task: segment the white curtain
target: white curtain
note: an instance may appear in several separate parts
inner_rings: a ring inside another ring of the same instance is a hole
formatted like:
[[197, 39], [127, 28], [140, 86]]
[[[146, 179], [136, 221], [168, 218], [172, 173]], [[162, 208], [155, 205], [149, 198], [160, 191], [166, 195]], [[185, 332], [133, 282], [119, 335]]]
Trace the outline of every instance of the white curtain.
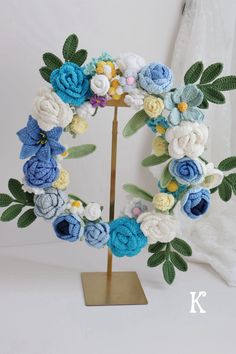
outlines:
[[[180, 84], [183, 80], [184, 73], [196, 60], [202, 60], [205, 67], [214, 62], [220, 62], [224, 63], [224, 75], [235, 73], [234, 60], [235, 52], [234, 48], [235, 40], [235, 14], [236, 4], [232, 8], [232, 2], [229, 7], [226, 0], [188, 0], [186, 3], [175, 45], [171, 68], [172, 67], [176, 80], [176, 85]], [[235, 216], [236, 202], [232, 200], [228, 204], [221, 201], [217, 195], [213, 195], [212, 205], [210, 211], [207, 216], [196, 222], [186, 220], [186, 217], [180, 216], [184, 230], [184, 237], [191, 243], [193, 250], [193, 255], [192, 260], [198, 262], [208, 263], [222, 276], [229, 285], [236, 286], [236, 220]], [[206, 122], [210, 130], [208, 148], [205, 155], [208, 160], [213, 162], [217, 165], [219, 161], [230, 155], [236, 155], [236, 148], [235, 139], [232, 133], [235, 129], [235, 109], [236, 93], [234, 92], [226, 95], [227, 104], [223, 105], [217, 105], [211, 104], [209, 109], [205, 111], [206, 115]]]

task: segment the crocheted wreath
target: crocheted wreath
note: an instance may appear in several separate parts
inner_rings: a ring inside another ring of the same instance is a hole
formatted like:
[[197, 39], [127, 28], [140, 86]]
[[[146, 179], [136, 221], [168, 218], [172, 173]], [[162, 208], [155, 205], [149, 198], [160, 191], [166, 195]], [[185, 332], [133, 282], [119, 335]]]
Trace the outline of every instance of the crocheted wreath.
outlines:
[[[208, 108], [209, 103], [224, 104], [225, 98], [221, 92], [236, 89], [236, 76], [219, 77], [224, 66], [220, 63], [212, 64], [204, 70], [202, 62], [198, 62], [191, 66], [184, 76], [184, 85], [173, 89], [173, 75], [171, 69], [157, 61], [147, 65], [144, 59], [138, 55], [131, 53], [120, 54], [116, 59], [106, 52], [84, 65], [88, 53], [83, 49], [77, 50], [78, 39], [74, 33], [66, 39], [63, 47], [64, 62], [55, 55], [47, 52], [42, 56], [45, 66], [40, 69], [40, 74], [50, 85], [39, 90], [26, 126], [16, 134], [22, 143], [20, 158], [27, 159], [23, 167], [23, 182], [10, 178], [8, 186], [12, 195], [0, 194], [0, 207], [8, 207], [1, 216], [1, 221], [9, 221], [17, 217], [27, 207], [18, 219], [17, 226], [21, 228], [27, 227], [38, 218], [51, 221], [56, 236], [62, 240], [73, 241], [84, 239], [88, 245], [99, 249], [107, 245], [117, 257], [137, 255], [148, 243], [151, 255], [147, 263], [151, 268], [162, 264], [165, 281], [171, 285], [175, 277], [175, 268], [181, 271], [187, 271], [187, 264], [183, 256], [190, 256], [192, 252], [190, 246], [183, 240], [179, 238], [180, 230], [178, 221], [174, 216], [174, 210], [180, 201], [182, 212], [192, 219], [197, 219], [206, 213], [209, 207], [212, 193], [218, 191], [221, 199], [226, 202], [231, 198], [232, 192], [236, 195], [236, 173], [224, 174], [236, 166], [236, 156], [226, 158], [216, 168], [212, 162], [208, 162], [202, 157], [207, 143], [208, 129], [204, 122], [204, 109]], [[142, 161], [142, 165], [146, 167], [165, 163], [160, 177], [157, 182], [158, 193], [154, 196], [134, 185], [126, 184], [123, 189], [134, 196], [124, 208], [122, 216], [109, 223], [102, 220], [102, 207], [97, 203], [87, 203], [75, 195], [67, 195], [65, 191], [69, 183], [69, 174], [61, 165], [63, 159], [78, 158], [93, 152], [96, 147], [90, 144], [67, 148], [59, 141], [63, 132], [69, 133], [74, 137], [84, 133], [88, 127], [88, 120], [94, 116], [99, 108], [105, 107], [108, 100], [112, 99], [119, 100], [122, 96], [126, 104], [138, 111], [127, 124], [123, 132], [124, 137], [131, 136], [146, 124], [155, 135], [152, 144], [152, 154]], [[141, 199], [152, 203], [153, 207], [149, 211], [150, 205], [143, 203]]]

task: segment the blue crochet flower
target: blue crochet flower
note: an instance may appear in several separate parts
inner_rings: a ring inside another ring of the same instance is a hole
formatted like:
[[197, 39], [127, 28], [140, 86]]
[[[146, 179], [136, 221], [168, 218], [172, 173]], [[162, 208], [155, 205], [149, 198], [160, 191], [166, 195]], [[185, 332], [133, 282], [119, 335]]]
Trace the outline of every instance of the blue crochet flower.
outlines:
[[179, 200], [179, 199], [181, 195], [188, 187], [187, 185], [179, 185], [176, 180], [176, 183], [178, 186], [177, 190], [174, 192], [169, 191], [165, 186], [165, 188], [161, 187], [160, 183], [158, 180], [157, 187], [159, 188], [160, 192], [172, 194], [173, 195], [175, 199]]
[[129, 256], [129, 257], [137, 255], [140, 252], [142, 248], [146, 246], [147, 242], [147, 238], [142, 232], [140, 228], [140, 224], [137, 223], [135, 219], [126, 217], [122, 217], [115, 220], [110, 223], [110, 238], [108, 242], [108, 247], [111, 249], [112, 253], [118, 257]]
[[181, 201], [181, 208], [184, 213], [192, 219], [197, 219], [207, 212], [208, 209], [210, 205], [211, 195], [210, 191], [206, 188], [196, 187], [189, 190], [188, 190]]
[[46, 132], [40, 129], [36, 120], [30, 115], [26, 127], [17, 132], [19, 138], [23, 144], [20, 154], [20, 158], [23, 159], [27, 158], [35, 154], [37, 158], [42, 161], [49, 161], [52, 156], [59, 155], [65, 151], [65, 147], [61, 145], [58, 141], [62, 133], [62, 128], [58, 127], [54, 128], [51, 130]]
[[84, 66], [84, 72], [86, 75], [93, 76], [96, 74], [96, 69], [97, 63], [101, 61], [105, 61], [105, 62], [109, 61], [113, 62], [114, 60], [111, 55], [107, 52], [104, 51], [98, 58], [92, 58], [91, 62], [90, 62]]
[[34, 197], [34, 201], [35, 205], [34, 208], [34, 212], [38, 217], [42, 217], [47, 220], [50, 220], [57, 216], [65, 210], [68, 200], [68, 198], [66, 194], [62, 191], [58, 189], [51, 187], [52, 188], [47, 188], [43, 194], [35, 195]]
[[53, 221], [53, 227], [57, 237], [63, 240], [73, 242], [79, 239], [80, 239], [83, 234], [84, 230], [84, 224], [82, 220], [79, 216], [72, 214], [63, 214], [59, 216]]
[[147, 123], [147, 125], [155, 134], [158, 133], [161, 135], [165, 135], [165, 133], [167, 129], [169, 126], [167, 119], [163, 116], [159, 116], [158, 118], [154, 119], [149, 119]]
[[148, 65], [144, 66], [141, 70], [138, 75], [138, 79], [140, 86], [150, 94], [158, 94], [169, 91], [169, 90], [172, 86], [172, 73], [171, 69], [164, 65], [156, 62], [155, 62]]
[[202, 91], [192, 84], [187, 84], [189, 85], [179, 87], [173, 92], [171, 92], [166, 95], [164, 100], [165, 108], [170, 111], [168, 118], [170, 125], [178, 125], [182, 120], [194, 122], [200, 122], [204, 119], [204, 115], [201, 110], [197, 107], [201, 104], [204, 97]]
[[27, 161], [26, 162], [23, 167], [23, 170], [25, 177], [26, 182], [30, 187], [45, 188], [51, 187], [52, 183], [56, 180], [59, 174], [59, 170], [56, 163], [55, 159], [51, 158], [49, 161], [45, 162], [38, 160], [37, 157], [33, 156]]
[[109, 224], [103, 222], [100, 222], [96, 223], [88, 223], [85, 227], [84, 234], [85, 240], [89, 245], [98, 249], [104, 247], [107, 243], [109, 239], [109, 236], [110, 228]]
[[198, 160], [194, 160], [190, 158], [186, 157], [183, 157], [185, 158], [171, 160], [170, 164], [169, 165], [169, 171], [174, 178], [181, 184], [188, 185], [200, 184], [204, 179], [204, 173], [202, 164]]
[[76, 106], [80, 106], [91, 94], [89, 82], [89, 78], [84, 73], [84, 69], [74, 63], [70, 62], [66, 62], [58, 69], [53, 70], [50, 76], [50, 81], [55, 91], [60, 98], [65, 102]]

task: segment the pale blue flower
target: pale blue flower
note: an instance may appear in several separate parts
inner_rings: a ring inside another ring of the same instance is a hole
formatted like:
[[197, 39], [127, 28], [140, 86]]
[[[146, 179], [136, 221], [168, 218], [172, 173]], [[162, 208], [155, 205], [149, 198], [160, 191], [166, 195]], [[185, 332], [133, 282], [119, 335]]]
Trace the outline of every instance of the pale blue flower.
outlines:
[[173, 77], [171, 69], [169, 68], [165, 65], [157, 62], [154, 62], [148, 65], [147, 65], [142, 68], [138, 75], [138, 81], [141, 87], [142, 88], [150, 94], [159, 94], [164, 92], [168, 92], [172, 86], [172, 83]]
[[67, 205], [68, 199], [67, 195], [62, 191], [58, 189], [52, 187], [50, 188], [45, 189], [45, 193], [37, 195], [34, 196], [34, 204], [35, 202], [34, 211], [35, 215], [39, 217], [42, 217], [47, 220], [50, 220], [57, 216], [64, 211]]
[[192, 188], [185, 193], [182, 200], [181, 201], [181, 208], [182, 212], [192, 219], [197, 219], [201, 217], [202, 215], [206, 213], [210, 205], [211, 195], [210, 191], [206, 188], [197, 187], [193, 188]]
[[204, 179], [204, 174], [203, 167], [199, 160], [194, 160], [190, 158], [186, 157], [183, 157], [185, 158], [171, 160], [170, 164], [169, 165], [169, 171], [174, 178], [181, 184], [188, 185], [193, 185], [200, 184]]
[[94, 223], [90, 222], [85, 226], [84, 235], [85, 240], [89, 245], [98, 249], [104, 247], [107, 243], [109, 239], [109, 235], [110, 229], [109, 224], [105, 223], [101, 221], [102, 222]]

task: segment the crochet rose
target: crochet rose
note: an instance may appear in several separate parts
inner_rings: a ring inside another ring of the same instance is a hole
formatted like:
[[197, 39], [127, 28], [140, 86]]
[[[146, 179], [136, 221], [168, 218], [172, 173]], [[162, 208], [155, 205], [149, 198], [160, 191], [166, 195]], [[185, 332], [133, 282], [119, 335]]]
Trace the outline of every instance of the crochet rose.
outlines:
[[84, 102], [80, 107], [76, 108], [76, 112], [79, 117], [86, 119], [90, 119], [94, 114], [96, 109], [94, 108], [90, 102]]
[[149, 95], [144, 98], [144, 110], [150, 118], [155, 118], [161, 114], [164, 108], [164, 104], [162, 99]]
[[142, 90], [135, 88], [137, 89], [133, 89], [129, 94], [125, 95], [124, 102], [130, 107], [135, 110], [141, 110], [143, 107], [144, 102], [144, 98], [146, 94], [146, 92]]
[[165, 211], [169, 210], [174, 206], [175, 200], [175, 199], [172, 194], [166, 193], [157, 193], [154, 197], [153, 199], [153, 203], [156, 209], [157, 208], [159, 210], [164, 212]]
[[138, 79], [140, 86], [150, 94], [157, 94], [169, 91], [169, 90], [172, 86], [172, 70], [163, 64], [158, 63], [154, 62], [142, 68], [138, 75]]
[[40, 128], [45, 131], [49, 131], [55, 127], [59, 127], [64, 128], [70, 123], [73, 117], [73, 113], [69, 105], [64, 103], [56, 93], [52, 89], [48, 88], [41, 88], [38, 92], [33, 105], [32, 115], [38, 122]]
[[196, 184], [200, 184], [204, 179], [204, 168], [202, 163], [198, 160], [194, 160], [187, 157], [184, 157], [184, 158], [172, 160], [169, 165], [169, 170], [172, 176], [181, 184], [191, 185]]
[[91, 88], [92, 91], [96, 94], [100, 96], [104, 96], [108, 93], [110, 86], [110, 82], [106, 76], [101, 74], [96, 74], [91, 80], [90, 84]]
[[185, 193], [181, 201], [181, 208], [183, 212], [184, 213], [189, 217], [192, 219], [197, 219], [207, 212], [208, 209], [210, 205], [211, 195], [210, 191], [206, 188], [197, 187], [193, 188], [192, 188]]
[[140, 225], [133, 219], [126, 217], [123, 217], [116, 219], [110, 223], [110, 238], [108, 242], [108, 246], [111, 250], [114, 255], [118, 257], [129, 256], [129, 257], [137, 255], [141, 250], [147, 243], [147, 239], [143, 233], [140, 229]]
[[195, 85], [189, 84], [190, 85], [182, 86], [173, 92], [167, 93], [164, 100], [165, 106], [167, 110], [171, 111], [168, 117], [169, 122], [173, 125], [177, 125], [183, 120], [188, 121], [197, 122], [201, 123], [204, 118], [204, 114], [202, 112], [198, 107], [202, 102], [204, 96], [201, 90], [196, 87]]
[[34, 198], [34, 204], [35, 202], [34, 211], [35, 215], [39, 217], [43, 217], [44, 219], [48, 220], [52, 219], [57, 216], [65, 210], [67, 203], [68, 199], [66, 194], [63, 192], [55, 188], [49, 188], [47, 189], [46, 189], [44, 194], [36, 195]]
[[80, 106], [91, 94], [89, 86], [89, 78], [84, 73], [83, 68], [74, 63], [70, 62], [66, 62], [58, 69], [53, 70], [50, 76], [50, 81], [55, 91], [65, 103], [68, 103], [76, 106]]
[[213, 163], [208, 163], [205, 167], [205, 178], [202, 184], [202, 186], [210, 189], [214, 188], [220, 185], [224, 177], [224, 173], [220, 170], [216, 168], [215, 168]]
[[100, 218], [102, 213], [100, 205], [97, 203], [89, 203], [85, 208], [84, 213], [85, 217], [90, 221], [94, 221]]
[[56, 180], [59, 174], [59, 170], [56, 163], [55, 159], [51, 158], [49, 161], [45, 162], [39, 160], [34, 156], [33, 156], [24, 164], [23, 169], [24, 174], [26, 183], [31, 187], [46, 188], [51, 187], [53, 182]]
[[120, 55], [119, 55], [117, 59], [116, 60], [116, 64], [123, 74], [128, 70], [133, 72], [134, 73], [138, 73], [145, 65], [146, 64], [144, 59], [140, 56], [134, 53], [124, 53]]
[[84, 223], [82, 219], [77, 215], [69, 214], [65, 214], [58, 216], [53, 222], [53, 227], [57, 237], [63, 240], [73, 242], [79, 239], [80, 239], [83, 234], [84, 230]]
[[141, 224], [141, 229], [148, 238], [149, 243], [151, 244], [155, 243], [159, 241], [164, 243], [169, 242], [179, 235], [179, 224], [177, 220], [173, 216], [165, 214], [158, 212], [153, 211], [151, 212], [143, 213], [138, 217], [137, 222]]
[[168, 128], [165, 135], [165, 138], [169, 144], [168, 149], [170, 156], [174, 158], [179, 159], [185, 156], [192, 158], [196, 158], [201, 155], [204, 151], [205, 145], [207, 141], [208, 135], [208, 129], [203, 123], [199, 123], [195, 122], [195, 123], [190, 122], [182, 121], [179, 126], [173, 127]]
[[84, 234], [85, 240], [89, 245], [98, 249], [104, 247], [107, 243], [109, 239], [109, 234], [110, 228], [108, 224], [103, 222], [98, 222], [100, 223], [88, 223], [85, 227]]

